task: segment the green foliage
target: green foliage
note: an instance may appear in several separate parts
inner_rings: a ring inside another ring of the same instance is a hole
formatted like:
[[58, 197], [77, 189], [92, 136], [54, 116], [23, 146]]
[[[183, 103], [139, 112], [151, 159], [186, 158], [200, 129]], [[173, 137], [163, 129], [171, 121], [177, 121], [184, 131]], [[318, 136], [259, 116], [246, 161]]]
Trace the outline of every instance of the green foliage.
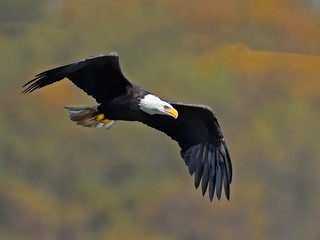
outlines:
[[[29, 0], [31, 1], [0, 1], [0, 103], [0, 239], [151, 239], [159, 240], [186, 239], [320, 239], [318, 224], [320, 219], [319, 198], [319, 120], [320, 73], [319, 40], [319, 10], [313, 1], [286, 1], [247, 0], [243, 5], [236, 1], [152, 1], [142, 0], [108, 1], [99, 0], [59, 1]], [[95, 104], [93, 100], [67, 81], [58, 83], [27, 96], [19, 95], [22, 85], [39, 72], [89, 56], [110, 51], [118, 51], [123, 70], [135, 83], [165, 99], [202, 103], [212, 106], [216, 113], [230, 149], [234, 168], [234, 178], [231, 187], [231, 201], [211, 202], [194, 189], [193, 182], [179, 154], [179, 147], [165, 135], [138, 123], [119, 122], [109, 131], [79, 127], [73, 124], [63, 106]]]

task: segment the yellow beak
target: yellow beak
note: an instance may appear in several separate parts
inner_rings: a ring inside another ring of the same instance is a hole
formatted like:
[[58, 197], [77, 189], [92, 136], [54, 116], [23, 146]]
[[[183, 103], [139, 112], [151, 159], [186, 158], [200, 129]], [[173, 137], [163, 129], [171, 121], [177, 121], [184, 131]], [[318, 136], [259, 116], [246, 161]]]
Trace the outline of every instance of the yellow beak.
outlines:
[[178, 118], [178, 111], [176, 109], [172, 108], [172, 109], [166, 111], [168, 115], [169, 115], [176, 119]]

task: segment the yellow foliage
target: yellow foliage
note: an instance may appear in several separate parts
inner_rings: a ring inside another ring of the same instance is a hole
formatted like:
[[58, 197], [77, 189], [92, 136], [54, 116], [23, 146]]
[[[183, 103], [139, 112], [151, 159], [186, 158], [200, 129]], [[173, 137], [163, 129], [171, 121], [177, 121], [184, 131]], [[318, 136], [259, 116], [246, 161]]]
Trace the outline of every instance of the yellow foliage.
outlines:
[[[309, 53], [314, 51], [313, 46], [316, 45], [320, 36], [319, 30], [319, 23], [309, 3], [301, 1], [285, 0], [278, 1], [276, 0], [244, 0], [246, 1], [232, 0], [223, 1], [217, 0], [192, 0], [188, 1], [178, 0], [174, 1], [166, 0], [159, 0], [160, 4], [171, 10], [188, 28], [195, 32], [208, 35], [214, 41], [221, 39], [232, 41], [241, 41], [258, 44], [264, 47], [271, 44], [278, 49], [305, 52]], [[268, 33], [272, 33], [268, 35], [269, 39], [263, 39], [259, 42], [259, 38], [264, 38], [260, 35]]]
[[227, 44], [223, 44], [213, 48], [198, 59], [197, 66], [197, 71], [205, 76], [209, 75], [218, 67], [222, 66], [229, 69], [236, 75], [243, 75], [247, 77], [243, 78], [250, 84], [254, 85], [258, 84], [261, 86], [268, 84], [277, 86], [296, 97], [307, 98], [319, 98], [320, 94], [320, 56], [312, 56], [290, 53], [266, 51], [256, 51], [245, 45], [241, 44], [235, 44], [231, 45]]
[[289, 0], [246, 0], [246, 6], [244, 16], [246, 16], [253, 21], [258, 21], [267, 25], [268, 26], [276, 26], [280, 29], [291, 32], [295, 32], [301, 36], [315, 37], [313, 36], [318, 33], [316, 24], [313, 20], [311, 15], [305, 14], [308, 10], [302, 2]]
[[[113, 1], [95, 0], [91, 1], [83, 0], [78, 1], [76, 0], [69, 0], [65, 2], [64, 10], [65, 16], [69, 19], [73, 21], [80, 21], [85, 25], [93, 23], [97, 27], [102, 30], [106, 30], [110, 29], [123, 21], [123, 19], [126, 19], [126, 16], [132, 14], [136, 9], [137, 11], [137, 6], [140, 1], [138, 0]], [[90, 19], [90, 21], [86, 20]]]

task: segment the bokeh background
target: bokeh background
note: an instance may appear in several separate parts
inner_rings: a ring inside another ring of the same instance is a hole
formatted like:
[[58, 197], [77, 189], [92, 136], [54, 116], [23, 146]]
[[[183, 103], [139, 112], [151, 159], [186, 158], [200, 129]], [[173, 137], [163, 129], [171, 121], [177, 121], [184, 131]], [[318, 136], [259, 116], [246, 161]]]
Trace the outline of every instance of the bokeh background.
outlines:
[[[320, 146], [320, 1], [313, 0], [153, 0], [128, 0], [124, 1], [82, 0], [1, 0], [0, 5], [0, 188], [0, 239], [113, 239], [166, 240], [253, 239], [257, 240], [278, 239], [320, 239]], [[178, 145], [163, 134], [138, 123], [119, 122], [109, 131], [80, 127], [71, 122], [64, 107], [95, 104], [93, 100], [68, 81], [63, 81], [29, 95], [20, 95], [22, 85], [39, 72], [89, 56], [113, 51], [118, 51], [123, 71], [132, 81], [164, 99], [179, 100], [210, 105], [215, 110], [230, 150], [233, 163], [234, 175], [229, 203], [226, 199], [209, 201], [208, 196], [202, 197], [201, 192], [194, 189], [193, 180], [180, 156]]]

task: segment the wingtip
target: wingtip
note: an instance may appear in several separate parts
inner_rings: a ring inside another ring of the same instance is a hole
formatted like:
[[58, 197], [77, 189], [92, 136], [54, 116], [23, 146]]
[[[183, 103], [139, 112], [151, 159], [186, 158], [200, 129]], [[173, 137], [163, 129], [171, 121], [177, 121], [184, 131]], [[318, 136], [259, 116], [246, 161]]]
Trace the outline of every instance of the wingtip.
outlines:
[[111, 52], [106, 55], [111, 56], [119, 57], [118, 53], [116, 52]]
[[230, 195], [228, 195], [230, 194], [226, 195], [226, 199], [229, 201], [230, 201]]
[[202, 196], [204, 196], [207, 190], [207, 187], [203, 188], [205, 187], [202, 187]]
[[197, 190], [199, 186], [200, 185], [200, 181], [197, 182], [195, 179], [194, 185]]
[[204, 196], [207, 190], [208, 182], [208, 180], [202, 180], [202, 195]]

